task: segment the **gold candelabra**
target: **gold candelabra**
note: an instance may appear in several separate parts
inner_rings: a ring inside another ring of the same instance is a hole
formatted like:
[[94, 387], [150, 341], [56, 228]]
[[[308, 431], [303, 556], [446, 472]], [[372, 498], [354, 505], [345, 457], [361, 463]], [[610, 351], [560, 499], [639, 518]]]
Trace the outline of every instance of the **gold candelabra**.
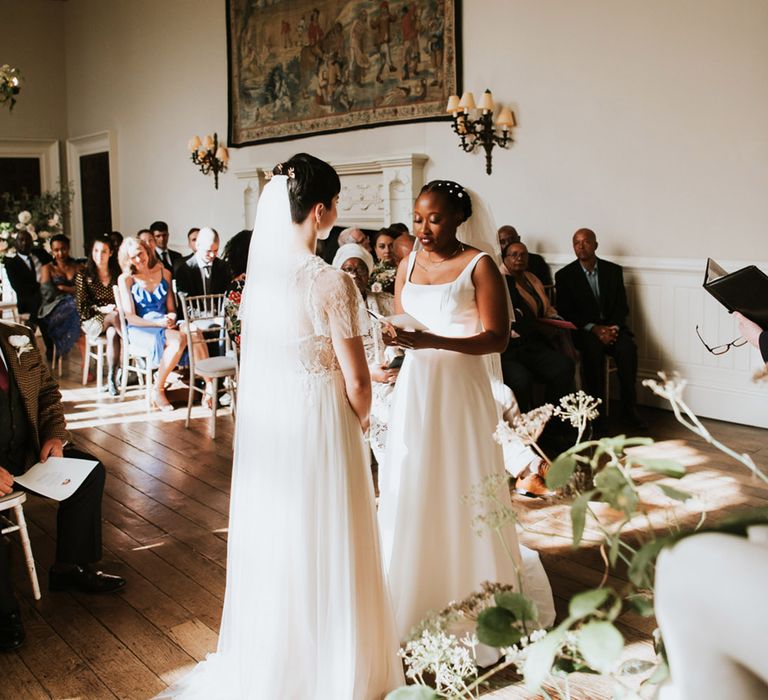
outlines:
[[[460, 138], [460, 147], [468, 154], [480, 146], [485, 150], [486, 160], [486, 172], [489, 176], [492, 172], [492, 151], [495, 145], [506, 149], [514, 141], [510, 132], [516, 124], [513, 112], [507, 107], [502, 108], [494, 123], [493, 115], [495, 107], [491, 91], [486, 89], [477, 106], [472, 92], [465, 92], [459, 100], [458, 95], [450, 95], [446, 111], [452, 115], [452, 129]], [[481, 112], [476, 118], [472, 118], [472, 113]], [[497, 128], [502, 130], [498, 133]]]
[[198, 165], [202, 173], [206, 175], [212, 172], [214, 176], [215, 188], [218, 189], [218, 179], [219, 173], [226, 172], [228, 166], [229, 156], [228, 149], [224, 146], [219, 144], [217, 135], [214, 131], [214, 134], [206, 136], [202, 142], [198, 135], [188, 141], [188, 149], [191, 154], [191, 159], [194, 164]]

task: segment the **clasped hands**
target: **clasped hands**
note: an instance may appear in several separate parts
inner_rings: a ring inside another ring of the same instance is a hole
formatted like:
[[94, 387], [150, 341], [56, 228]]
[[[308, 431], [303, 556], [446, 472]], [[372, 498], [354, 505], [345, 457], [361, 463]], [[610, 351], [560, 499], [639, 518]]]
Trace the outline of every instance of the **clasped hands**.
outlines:
[[389, 323], [384, 323], [382, 330], [382, 338], [385, 345], [392, 347], [399, 347], [407, 349], [422, 349], [430, 347], [429, 340], [429, 334], [422, 331], [410, 331], [398, 328]]
[[619, 327], [615, 325], [611, 326], [601, 325], [594, 325], [591, 330], [604, 345], [611, 345], [617, 341], [619, 333]]
[[[63, 444], [61, 440], [57, 438], [51, 438], [42, 445], [40, 452], [40, 462], [45, 462], [50, 456], [59, 457], [63, 457]], [[0, 496], [4, 496], [10, 494], [13, 490], [14, 479], [13, 475], [0, 465]]]

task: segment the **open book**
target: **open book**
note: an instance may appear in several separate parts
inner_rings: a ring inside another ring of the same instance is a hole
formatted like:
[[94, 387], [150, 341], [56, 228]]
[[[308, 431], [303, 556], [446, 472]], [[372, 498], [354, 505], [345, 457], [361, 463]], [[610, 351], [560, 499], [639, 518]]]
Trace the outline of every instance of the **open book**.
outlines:
[[768, 328], [768, 276], [754, 265], [748, 266], [734, 272], [728, 273], [712, 259], [708, 258], [703, 287], [714, 297], [730, 312], [738, 311], [763, 328]]

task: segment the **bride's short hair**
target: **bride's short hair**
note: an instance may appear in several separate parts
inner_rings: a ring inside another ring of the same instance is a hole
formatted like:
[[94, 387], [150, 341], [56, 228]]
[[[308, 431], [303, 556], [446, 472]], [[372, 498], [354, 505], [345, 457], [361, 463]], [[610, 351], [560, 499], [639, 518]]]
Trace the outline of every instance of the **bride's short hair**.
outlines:
[[334, 197], [340, 192], [340, 179], [334, 168], [324, 161], [306, 153], [298, 153], [285, 162], [277, 164], [273, 170], [274, 175], [286, 175], [288, 179], [288, 190], [291, 212], [291, 217], [294, 223], [301, 224], [307, 217], [314, 205], [321, 203], [330, 208]]
[[472, 214], [472, 205], [470, 196], [463, 186], [456, 182], [448, 180], [433, 180], [424, 185], [421, 190], [419, 195], [438, 192], [443, 194], [462, 216], [465, 222]]

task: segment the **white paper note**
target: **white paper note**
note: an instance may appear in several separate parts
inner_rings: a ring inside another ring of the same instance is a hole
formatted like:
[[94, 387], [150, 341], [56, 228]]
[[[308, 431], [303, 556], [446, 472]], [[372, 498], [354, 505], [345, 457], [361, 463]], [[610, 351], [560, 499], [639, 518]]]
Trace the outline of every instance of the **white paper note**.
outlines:
[[14, 477], [14, 481], [29, 490], [46, 497], [59, 501], [63, 500], [73, 495], [93, 469], [99, 463], [95, 460], [61, 457], [49, 457], [45, 463], [38, 463], [33, 466], [23, 475]]

